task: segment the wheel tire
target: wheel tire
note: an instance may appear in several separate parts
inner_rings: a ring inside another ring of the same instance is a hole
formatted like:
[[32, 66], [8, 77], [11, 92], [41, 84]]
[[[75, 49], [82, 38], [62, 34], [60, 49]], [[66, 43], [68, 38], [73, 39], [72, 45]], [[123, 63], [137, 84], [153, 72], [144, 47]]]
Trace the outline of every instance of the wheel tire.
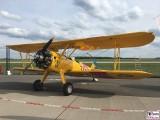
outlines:
[[73, 91], [73, 87], [72, 83], [68, 82], [67, 83], [63, 85], [63, 92], [65, 96], [67, 96], [71, 95]]
[[43, 89], [43, 83], [41, 83], [41, 80], [36, 80], [33, 84], [33, 90], [38, 91], [44, 90]]

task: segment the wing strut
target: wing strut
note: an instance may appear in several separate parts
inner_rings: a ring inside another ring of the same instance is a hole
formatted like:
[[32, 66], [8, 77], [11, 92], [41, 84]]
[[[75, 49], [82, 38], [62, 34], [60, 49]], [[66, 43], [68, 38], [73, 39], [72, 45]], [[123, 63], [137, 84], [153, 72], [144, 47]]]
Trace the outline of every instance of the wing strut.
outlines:
[[61, 56], [63, 56], [69, 45], [69, 42], [65, 47], [62, 53], [61, 52]]
[[120, 70], [120, 48], [117, 48], [117, 43], [115, 39], [115, 43], [114, 54], [114, 70]]
[[18, 52], [20, 53], [21, 63], [22, 61], [22, 67], [25, 68], [25, 64], [22, 57], [22, 52]]
[[70, 58], [72, 54], [76, 51], [76, 47], [68, 56], [67, 58]]
[[120, 70], [120, 48], [114, 48], [114, 70]]

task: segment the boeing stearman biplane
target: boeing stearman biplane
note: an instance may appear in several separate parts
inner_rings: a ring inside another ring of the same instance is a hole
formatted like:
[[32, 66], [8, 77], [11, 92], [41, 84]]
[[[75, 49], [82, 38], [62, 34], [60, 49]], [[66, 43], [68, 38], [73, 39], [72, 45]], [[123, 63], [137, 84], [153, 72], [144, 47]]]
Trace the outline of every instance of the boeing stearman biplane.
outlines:
[[[137, 33], [118, 34], [120, 35], [103, 36], [99, 37], [87, 38], [74, 40], [58, 41], [52, 42], [54, 38], [52, 38], [46, 43], [25, 44], [15, 45], [8, 45], [7, 47], [20, 52], [20, 56], [22, 60], [22, 53], [26, 53], [26, 60], [28, 57], [30, 52], [31, 53], [36, 53], [32, 61], [29, 66], [26, 66], [26, 62], [22, 63], [23, 67], [21, 68], [16, 67], [14, 70], [19, 70], [23, 71], [23, 74], [26, 70], [33, 71], [44, 71], [44, 73], [40, 80], [36, 80], [33, 84], [33, 88], [36, 92], [37, 91], [43, 90], [43, 84], [45, 80], [49, 73], [53, 72], [57, 72], [60, 75], [63, 86], [63, 91], [64, 95], [71, 95], [73, 91], [73, 87], [72, 83], [66, 81], [65, 75], [78, 76], [86, 76], [94, 78], [92, 79], [99, 78], [120, 79], [141, 79], [147, 77], [148, 77], [152, 74], [144, 71], [128, 70], [120, 70], [120, 48], [136, 47], [141, 46], [148, 44], [154, 40], [155, 36], [150, 32], [135, 32]], [[114, 69], [112, 70], [107, 70], [95, 69], [95, 67], [94, 62], [90, 67], [80, 62], [75, 61], [70, 58], [73, 53], [78, 49], [79, 50], [89, 50], [106, 49], [110, 49], [113, 48], [114, 50]], [[64, 55], [67, 49], [72, 49], [72, 52], [67, 56]], [[35, 63], [38, 68], [33, 68], [32, 62], [33, 63]], [[62, 53], [58, 53], [59, 49], [63, 49]]]

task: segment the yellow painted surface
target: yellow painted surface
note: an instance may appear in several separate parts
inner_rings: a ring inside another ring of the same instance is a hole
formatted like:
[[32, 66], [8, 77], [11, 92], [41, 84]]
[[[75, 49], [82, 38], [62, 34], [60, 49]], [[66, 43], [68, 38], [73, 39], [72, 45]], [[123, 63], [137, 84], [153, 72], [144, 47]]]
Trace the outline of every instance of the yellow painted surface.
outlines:
[[[63, 49], [68, 45], [67, 49], [72, 48], [83, 50], [87, 50], [104, 49], [119, 48], [123, 48], [134, 47], [143, 46], [147, 44], [148, 44], [154, 40], [155, 36], [150, 32], [138, 32], [134, 33], [129, 33], [116, 35], [106, 36], [94, 37], [90, 38], [86, 38], [74, 40], [56, 41], [51, 44], [49, 48], [51, 50], [58, 51], [56, 50]], [[31, 53], [36, 52], [42, 48], [46, 43], [36, 43], [32, 44], [28, 44], [10, 45], [6, 46], [14, 50], [19, 51], [26, 53]]]
[[73, 76], [85, 76], [98, 78], [102, 78], [119, 79], [139, 79], [151, 76], [151, 73], [146, 72], [142, 71], [128, 70], [105, 70], [97, 69], [93, 69], [82, 63], [79, 63], [75, 61], [69, 59], [65, 57], [64, 56], [60, 58], [60, 54], [56, 53], [57, 52], [52, 52], [52, 55], [57, 58], [56, 59], [55, 61], [54, 59], [51, 65], [47, 70], [47, 71], [51, 72], [55, 71], [60, 73], [61, 70], [63, 70], [64, 74], [67, 74]]
[[100, 70], [94, 69], [96, 70], [84, 71], [77, 71], [69, 72], [66, 74], [73, 76], [84, 76], [96, 78], [101, 78], [116, 79], [142, 79], [148, 77], [152, 76], [151, 75], [151, 73], [146, 72], [142, 71], [126, 70], [112, 70], [114, 71], [110, 70]]
[[[116, 35], [88, 38], [73, 40], [59, 41], [53, 42], [49, 47], [50, 52], [51, 50], [52, 57], [52, 61], [51, 65], [45, 70], [46, 75], [45, 73], [41, 80], [44, 81], [44, 80], [48, 73], [53, 72], [58, 72], [60, 75], [63, 83], [67, 82], [64, 75], [66, 74], [76, 76], [87, 76], [95, 78], [100, 78], [121, 79], [139, 79], [143, 78], [148, 77], [152, 74], [147, 72], [141, 71], [136, 71], [120, 70], [120, 48], [132, 47], [136, 47], [145, 45], [153, 41], [155, 37], [152, 33], [148, 32], [139, 32], [135, 33], [131, 33]], [[108, 70], [92, 69], [95, 67], [89, 67], [83, 63], [79, 63], [64, 56], [63, 55], [63, 54], [67, 48], [68, 49], [71, 48], [85, 50], [106, 49], [114, 48], [115, 49], [115, 53], [114, 55], [116, 59], [115, 64], [115, 68], [112, 72], [112, 70]], [[11, 45], [6, 46], [14, 50], [26, 53], [30, 53], [39, 51], [46, 43], [34, 43], [36, 44], [31, 44]], [[56, 52], [60, 49], [64, 49], [64, 51], [60, 54]], [[35, 71], [42, 71], [39, 69], [30, 69], [28, 70]], [[24, 70], [24, 68], [15, 68], [18, 70]], [[117, 53], [116, 49], [118, 49]], [[117, 69], [118, 66], [118, 71]]]

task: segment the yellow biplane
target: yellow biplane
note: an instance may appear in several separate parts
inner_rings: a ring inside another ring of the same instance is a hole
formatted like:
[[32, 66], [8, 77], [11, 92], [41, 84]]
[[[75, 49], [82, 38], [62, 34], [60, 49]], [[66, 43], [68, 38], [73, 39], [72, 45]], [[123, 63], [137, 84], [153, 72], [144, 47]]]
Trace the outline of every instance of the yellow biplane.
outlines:
[[[14, 70], [20, 70], [24, 73], [26, 70], [38, 72], [40, 71], [44, 73], [40, 80], [36, 80], [33, 84], [33, 88], [36, 92], [37, 91], [43, 90], [43, 84], [45, 80], [49, 73], [56, 72], [60, 75], [63, 86], [63, 91], [64, 95], [71, 95], [73, 91], [73, 87], [72, 83], [66, 81], [65, 75], [78, 76], [83, 76], [92, 77], [94, 81], [97, 78], [122, 79], [141, 79], [147, 77], [148, 77], [152, 74], [144, 71], [128, 70], [120, 70], [120, 48], [136, 47], [141, 46], [148, 44], [154, 40], [155, 36], [150, 32], [137, 32], [133, 33], [129, 33], [116, 35], [88, 38], [73, 40], [58, 41], [52, 42], [54, 38], [52, 38], [46, 43], [25, 44], [13, 45], [8, 45], [7, 47], [14, 50], [19, 51], [21, 59], [22, 59], [22, 53], [26, 53], [26, 60], [28, 57], [30, 52], [31, 53], [35, 53], [34, 58], [28, 67], [25, 62], [22, 63], [23, 67], [21, 68], [16, 67]], [[113, 48], [114, 50], [114, 69], [112, 70], [107, 70], [95, 69], [95, 67], [94, 62], [90, 67], [84, 64], [71, 59], [71, 55], [78, 49], [79, 50], [89, 50], [106, 49], [110, 49]], [[72, 52], [67, 56], [64, 55], [67, 49], [72, 49]], [[35, 63], [38, 68], [33, 68], [33, 63]], [[58, 53], [59, 49], [63, 49], [62, 53]]]

